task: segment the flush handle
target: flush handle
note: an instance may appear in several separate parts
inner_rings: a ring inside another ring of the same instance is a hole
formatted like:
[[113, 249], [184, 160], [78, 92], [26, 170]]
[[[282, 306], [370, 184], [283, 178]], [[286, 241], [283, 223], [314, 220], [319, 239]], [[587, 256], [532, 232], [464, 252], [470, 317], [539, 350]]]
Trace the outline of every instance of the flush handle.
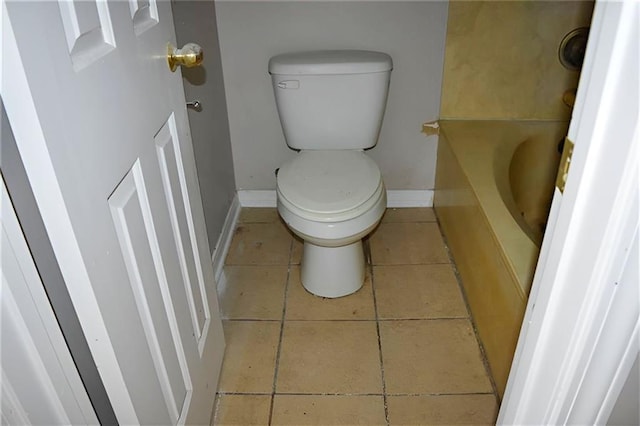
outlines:
[[297, 80], [287, 80], [285, 81], [280, 81], [277, 85], [279, 88], [284, 89], [299, 89], [301, 83]]

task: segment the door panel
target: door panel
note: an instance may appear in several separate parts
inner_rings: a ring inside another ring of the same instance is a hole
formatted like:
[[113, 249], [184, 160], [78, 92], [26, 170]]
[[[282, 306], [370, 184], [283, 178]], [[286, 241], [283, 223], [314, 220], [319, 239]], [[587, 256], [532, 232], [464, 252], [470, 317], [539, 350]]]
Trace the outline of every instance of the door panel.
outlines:
[[[157, 416], [167, 414], [158, 419], [159, 423], [172, 424], [177, 421], [189, 388], [188, 373], [171, 298], [145, 186], [140, 163], [136, 162], [131, 170], [120, 183], [109, 199], [109, 203], [122, 254], [124, 259], [138, 312], [145, 333], [147, 349], [135, 351], [136, 358], [140, 358], [142, 354], [150, 356], [145, 364], [147, 371], [147, 375], [143, 369], [136, 370], [137, 377], [127, 377], [126, 381], [144, 383], [159, 382], [155, 392], [161, 391], [164, 399], [164, 405], [159, 397], [153, 399], [152, 413]], [[135, 342], [140, 345], [146, 342]]]
[[171, 223], [187, 298], [193, 324], [193, 333], [201, 351], [210, 319], [210, 313], [207, 300], [202, 269], [199, 263], [195, 261], [199, 256], [195, 228], [191, 214], [189, 197], [183, 164], [179, 160], [182, 156], [180, 150], [180, 144], [174, 115], [172, 114], [168, 120], [155, 137], [159, 165], [162, 176], [163, 187], [168, 209], [171, 219]]
[[155, 0], [129, 0], [129, 3], [134, 26], [135, 34], [139, 35], [157, 23], [158, 23], [158, 12], [157, 5]]
[[114, 34], [109, 10], [106, 3], [97, 1], [75, 1], [59, 0], [58, 2], [69, 53], [75, 70], [79, 70], [89, 65], [115, 48]]

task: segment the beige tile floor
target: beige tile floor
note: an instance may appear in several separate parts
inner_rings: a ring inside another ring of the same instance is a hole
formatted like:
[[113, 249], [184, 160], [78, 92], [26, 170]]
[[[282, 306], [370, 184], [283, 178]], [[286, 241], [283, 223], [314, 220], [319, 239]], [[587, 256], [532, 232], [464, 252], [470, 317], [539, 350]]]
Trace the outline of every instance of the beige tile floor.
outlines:
[[224, 272], [226, 283], [220, 300], [227, 346], [212, 423], [218, 425], [408, 425], [493, 424], [497, 414], [496, 396], [466, 306], [432, 209], [389, 209], [379, 226], [365, 242], [368, 260], [366, 282], [356, 294], [338, 299], [325, 299], [311, 295], [301, 285], [299, 276], [302, 243], [287, 230], [274, 209], [243, 209], [226, 261]]

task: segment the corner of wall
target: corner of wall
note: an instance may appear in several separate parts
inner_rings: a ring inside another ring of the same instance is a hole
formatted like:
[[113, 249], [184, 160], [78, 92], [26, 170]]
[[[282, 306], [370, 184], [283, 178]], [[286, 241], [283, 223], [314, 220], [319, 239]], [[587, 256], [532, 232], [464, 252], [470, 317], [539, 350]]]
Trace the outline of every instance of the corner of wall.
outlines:
[[232, 239], [235, 228], [237, 223], [241, 208], [238, 195], [235, 195], [227, 214], [220, 234], [212, 255], [212, 261], [214, 273], [214, 276], [218, 286], [218, 295], [222, 294], [224, 290], [224, 283], [223, 270], [224, 264]]

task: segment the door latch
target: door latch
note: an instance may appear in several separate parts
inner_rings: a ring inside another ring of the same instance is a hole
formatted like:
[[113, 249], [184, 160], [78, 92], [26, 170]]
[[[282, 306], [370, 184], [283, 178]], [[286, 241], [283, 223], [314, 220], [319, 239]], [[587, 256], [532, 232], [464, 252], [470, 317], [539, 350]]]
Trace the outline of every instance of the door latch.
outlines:
[[186, 103], [186, 107], [194, 110], [198, 112], [202, 111], [202, 104], [197, 100], [189, 102]]
[[567, 137], [565, 140], [557, 176], [556, 181], [556, 185], [562, 194], [563, 194], [565, 187], [574, 149], [574, 143]]

